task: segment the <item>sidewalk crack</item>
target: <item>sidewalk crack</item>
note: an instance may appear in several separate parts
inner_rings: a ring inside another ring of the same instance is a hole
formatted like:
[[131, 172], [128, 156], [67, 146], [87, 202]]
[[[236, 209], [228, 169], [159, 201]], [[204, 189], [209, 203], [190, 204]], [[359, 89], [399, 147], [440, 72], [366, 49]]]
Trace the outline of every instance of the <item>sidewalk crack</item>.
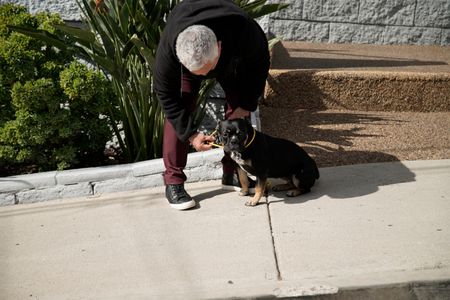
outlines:
[[279, 280], [280, 281], [284, 279], [282, 278], [280, 269], [279, 264], [277, 251], [275, 243], [275, 240], [273, 232], [272, 221], [269, 207], [270, 203], [269, 202], [268, 197], [266, 197], [266, 206], [268, 219], [270, 232], [271, 236], [272, 244], [272, 250], [274, 258], [277, 275], [277, 280]]

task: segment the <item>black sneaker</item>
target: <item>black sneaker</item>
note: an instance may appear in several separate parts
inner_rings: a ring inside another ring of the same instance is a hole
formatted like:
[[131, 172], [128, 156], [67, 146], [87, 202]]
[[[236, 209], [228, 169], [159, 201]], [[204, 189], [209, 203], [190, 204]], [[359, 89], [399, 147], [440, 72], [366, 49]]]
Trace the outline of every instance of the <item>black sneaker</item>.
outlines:
[[178, 210], [185, 210], [193, 207], [197, 204], [195, 202], [189, 194], [185, 191], [184, 186], [183, 184], [170, 184], [166, 185], [166, 192], [165, 190], [167, 200], [168, 200], [171, 207]]
[[[222, 179], [222, 189], [240, 191], [241, 189], [241, 185], [239, 181], [238, 177], [239, 176], [235, 173], [231, 174], [223, 174]], [[249, 178], [249, 193], [255, 193], [255, 189], [256, 183], [253, 179]]]

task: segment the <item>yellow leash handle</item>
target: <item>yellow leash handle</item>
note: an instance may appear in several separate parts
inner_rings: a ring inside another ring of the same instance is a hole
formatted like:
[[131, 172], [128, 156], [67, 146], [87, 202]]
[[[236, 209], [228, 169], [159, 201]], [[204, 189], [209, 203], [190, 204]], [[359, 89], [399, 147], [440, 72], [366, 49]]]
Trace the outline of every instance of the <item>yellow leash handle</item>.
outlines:
[[[211, 145], [215, 147], [222, 148], [223, 148], [223, 145], [220, 145], [213, 142], [209, 142], [208, 145]], [[216, 130], [213, 130], [215, 131], [208, 136], [212, 137], [210, 136], [214, 137], [217, 132], [217, 128]]]
[[219, 148], [223, 148], [223, 146], [221, 145], [216, 144], [212, 142], [209, 142], [208, 145], [211, 145]]

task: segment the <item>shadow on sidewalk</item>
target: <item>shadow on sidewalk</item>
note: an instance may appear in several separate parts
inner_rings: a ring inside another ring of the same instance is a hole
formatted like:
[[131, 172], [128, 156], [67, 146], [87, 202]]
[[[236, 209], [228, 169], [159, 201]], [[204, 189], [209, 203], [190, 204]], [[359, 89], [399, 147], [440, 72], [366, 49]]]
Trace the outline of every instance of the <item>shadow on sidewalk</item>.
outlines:
[[227, 190], [222, 189], [219, 185], [219, 188], [215, 190], [209, 191], [204, 193], [198, 194], [193, 197], [196, 202], [199, 203], [204, 200], [207, 200], [220, 195], [230, 193], [236, 193], [236, 196], [238, 192]]
[[[269, 194], [269, 203], [284, 202], [288, 204], [300, 204], [312, 200], [327, 196], [333, 199], [345, 199], [364, 196], [377, 192], [383, 186], [393, 185], [411, 182], [415, 181], [415, 174], [401, 162], [383, 163], [336, 167], [337, 168], [324, 168], [320, 169], [321, 175], [310, 193], [291, 198], [287, 197], [282, 193], [273, 193]], [[282, 198], [282, 200], [271, 200], [271, 195], [278, 199]]]
[[[377, 192], [381, 187], [411, 182], [415, 181], [416, 175], [401, 162], [395, 162], [391, 163], [379, 163], [356, 165], [352, 165], [320, 169], [320, 178], [313, 187], [310, 193], [294, 197], [289, 197], [285, 196], [285, 192], [277, 192], [269, 191], [268, 204], [282, 202], [288, 204], [300, 204], [326, 196], [338, 200], [359, 197], [369, 195]], [[195, 195], [194, 198], [198, 204], [194, 209], [200, 208], [202, 201], [211, 199], [217, 196], [229, 193], [234, 198], [241, 198], [236, 191], [222, 190], [220, 187], [217, 189]], [[282, 182], [278, 179], [269, 179], [273, 185]], [[260, 201], [259, 205], [266, 202], [264, 196]]]

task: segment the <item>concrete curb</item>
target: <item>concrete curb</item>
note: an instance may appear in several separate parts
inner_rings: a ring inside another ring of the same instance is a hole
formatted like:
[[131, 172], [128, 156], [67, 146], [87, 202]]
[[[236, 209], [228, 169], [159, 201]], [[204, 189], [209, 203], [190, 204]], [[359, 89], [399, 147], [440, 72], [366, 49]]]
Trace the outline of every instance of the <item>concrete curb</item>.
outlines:
[[[0, 206], [37, 202], [65, 198], [85, 196], [97, 196], [104, 193], [149, 188], [164, 185], [162, 175], [164, 168], [162, 159], [156, 159], [147, 161], [120, 165], [47, 172], [25, 175], [13, 176], [0, 178]], [[205, 152], [192, 153], [188, 155], [188, 161], [185, 170], [189, 182], [219, 179], [222, 174], [221, 159], [224, 152], [220, 149], [216, 149]]]
[[[402, 283], [396, 283], [377, 286], [368, 286], [364, 287], [339, 289], [338, 293], [332, 294], [318, 294], [308, 297], [309, 300], [332, 300], [365, 299], [369, 300], [374, 299], [443, 299], [447, 299], [450, 295], [450, 280], [430, 280], [428, 281], [414, 281]], [[303, 296], [295, 296], [290, 299], [304, 299]]]

